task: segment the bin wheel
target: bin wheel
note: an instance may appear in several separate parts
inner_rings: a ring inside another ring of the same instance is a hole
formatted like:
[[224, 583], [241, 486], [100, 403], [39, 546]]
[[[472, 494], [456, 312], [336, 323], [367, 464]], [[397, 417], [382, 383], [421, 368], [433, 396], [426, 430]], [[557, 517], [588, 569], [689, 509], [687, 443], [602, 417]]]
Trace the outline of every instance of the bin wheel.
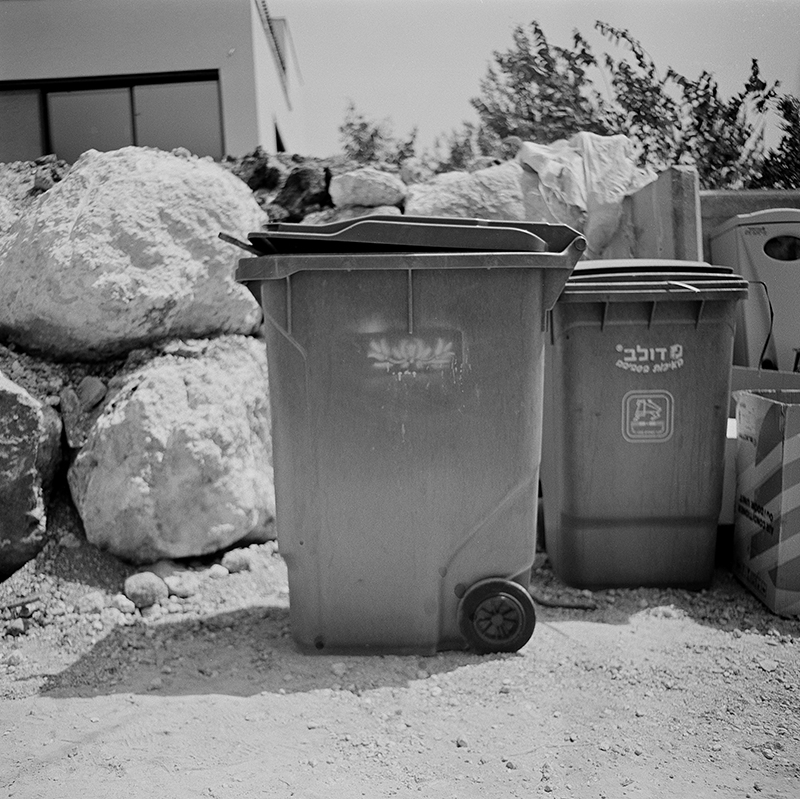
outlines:
[[531, 638], [536, 622], [534, 602], [528, 591], [515, 581], [498, 578], [489, 578], [473, 584], [464, 595], [459, 603], [458, 618], [460, 631], [473, 650], [481, 654], [517, 651]]

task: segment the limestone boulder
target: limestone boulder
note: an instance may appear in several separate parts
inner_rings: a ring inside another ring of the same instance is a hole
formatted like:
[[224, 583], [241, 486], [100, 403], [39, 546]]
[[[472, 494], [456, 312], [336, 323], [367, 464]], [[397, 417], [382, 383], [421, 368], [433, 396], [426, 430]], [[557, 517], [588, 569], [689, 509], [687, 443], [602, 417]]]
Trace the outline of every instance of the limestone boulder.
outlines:
[[148, 360], [113, 377], [100, 407], [101, 411], [68, 472], [70, 490], [90, 542], [127, 561], [140, 564], [212, 553], [253, 535], [265, 534], [275, 513], [265, 342], [250, 337], [226, 336], [212, 340], [175, 343]]
[[385, 206], [393, 206], [401, 204], [405, 198], [407, 189], [405, 184], [398, 176], [370, 167], [365, 167], [331, 177], [329, 190], [332, 201], [337, 208], [364, 206], [368, 207]]
[[45, 544], [47, 493], [61, 461], [60, 441], [62, 428], [59, 416], [53, 409], [34, 398], [24, 389], [0, 373], [0, 580], [5, 579], [37, 554]]
[[523, 188], [521, 184], [523, 172], [522, 166], [513, 160], [472, 172], [450, 172], [439, 175], [427, 182], [409, 185], [405, 205], [405, 214], [410, 215], [468, 217], [491, 219], [523, 220], [527, 218]]
[[435, 174], [434, 170], [421, 158], [411, 157], [403, 161], [400, 166], [399, 175], [400, 179], [407, 185], [414, 183], [418, 183], [425, 182], [433, 178]]
[[14, 223], [18, 219], [19, 214], [10, 200], [6, 197], [0, 196], [0, 241], [6, 237], [6, 232]]
[[261, 318], [260, 308], [250, 292], [234, 280], [238, 251], [218, 238], [220, 231], [242, 238], [268, 220], [245, 183], [210, 160], [147, 148], [127, 147], [113, 152], [86, 151], [62, 179], [30, 205], [0, 241], [0, 335], [28, 350], [60, 359], [99, 360], [165, 339], [231, 333], [250, 334], [256, 330]]

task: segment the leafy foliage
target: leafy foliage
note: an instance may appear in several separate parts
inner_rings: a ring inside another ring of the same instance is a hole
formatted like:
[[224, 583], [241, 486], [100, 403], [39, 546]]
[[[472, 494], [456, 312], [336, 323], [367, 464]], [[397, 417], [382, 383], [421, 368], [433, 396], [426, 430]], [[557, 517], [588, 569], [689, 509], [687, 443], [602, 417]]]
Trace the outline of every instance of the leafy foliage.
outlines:
[[605, 101], [593, 87], [586, 71], [596, 65], [596, 60], [584, 38], [576, 31], [573, 38], [574, 51], [549, 44], [539, 24], [532, 22], [529, 33], [520, 25], [513, 31], [514, 47], [504, 53], [494, 52], [495, 66], [489, 66], [487, 75], [480, 83], [482, 95], [470, 101], [478, 113], [482, 124], [500, 140], [511, 136], [548, 143], [581, 130], [603, 134], [611, 133]]
[[[645, 49], [629, 32], [598, 21], [595, 30], [623, 52], [596, 58], [585, 38], [575, 30], [571, 50], [551, 44], [536, 21], [514, 29], [512, 49], [495, 53], [481, 86], [481, 95], [470, 101], [480, 117], [480, 126], [501, 140], [510, 135], [547, 144], [585, 130], [605, 135], [624, 133], [640, 146], [641, 162], [659, 170], [673, 164], [695, 164], [703, 188], [731, 188], [774, 184], [779, 179], [800, 187], [796, 174], [784, 178], [774, 172], [789, 167], [798, 144], [796, 98], [777, 95], [778, 83], [768, 84], [761, 78], [757, 61], [752, 60], [750, 77], [739, 93], [725, 100], [713, 75], [705, 71], [694, 81], [669, 67], [662, 75]], [[777, 107], [784, 116], [784, 136], [778, 151], [765, 155], [763, 139], [766, 115]], [[597, 89], [597, 81], [607, 89], [603, 94]], [[771, 171], [761, 174], [769, 163]]]
[[[800, 188], [800, 99], [778, 93], [779, 82], [768, 83], [762, 79], [757, 61], [752, 59], [749, 77], [739, 93], [725, 99], [713, 74], [705, 70], [694, 80], [669, 67], [662, 74], [644, 47], [628, 31], [597, 21], [594, 29], [617, 49], [596, 58], [586, 38], [574, 30], [570, 49], [551, 44], [537, 21], [514, 29], [512, 46], [504, 52], [495, 51], [480, 87], [480, 95], [469, 100], [479, 116], [479, 123], [464, 122], [460, 128], [437, 138], [433, 155], [424, 157], [437, 172], [464, 169], [481, 156], [511, 158], [520, 139], [548, 144], [584, 130], [602, 135], [625, 134], [638, 146], [641, 164], [660, 171], [673, 164], [695, 165], [701, 188]], [[398, 163], [415, 154], [417, 129], [404, 141], [393, 136], [389, 121], [373, 122], [357, 112], [351, 100], [341, 132], [345, 154], [363, 163]], [[764, 142], [765, 125], [770, 114], [780, 114], [782, 138], [777, 148], [767, 153]]]
[[377, 122], [368, 119], [356, 110], [354, 102], [349, 100], [344, 122], [339, 128], [344, 154], [350, 158], [364, 164], [381, 163], [398, 164], [415, 154], [416, 142], [418, 131], [415, 126], [406, 139], [397, 138], [393, 134], [391, 123], [388, 119]]
[[800, 99], [787, 95], [780, 98], [777, 109], [782, 117], [783, 136], [777, 149], [771, 151], [765, 159], [761, 174], [751, 187], [755, 188], [800, 189]]

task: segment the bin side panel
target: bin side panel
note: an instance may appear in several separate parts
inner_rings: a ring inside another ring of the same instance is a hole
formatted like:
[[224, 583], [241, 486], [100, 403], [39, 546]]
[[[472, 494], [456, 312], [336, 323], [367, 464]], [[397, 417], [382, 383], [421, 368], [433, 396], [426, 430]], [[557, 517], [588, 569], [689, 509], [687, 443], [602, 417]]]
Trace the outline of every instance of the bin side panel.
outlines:
[[549, 473], [543, 480], [547, 548], [556, 572], [568, 583], [583, 587], [654, 585], [699, 586], [711, 581], [722, 488], [735, 301], [667, 301], [663, 302], [559, 303], [554, 312], [554, 342], [548, 353], [551, 383], [547, 406], [545, 455]]
[[[276, 325], [267, 326], [272, 388], [276, 400], [274, 449], [279, 545], [289, 568], [292, 630], [301, 646], [325, 650], [428, 651], [461, 644], [456, 618], [457, 590], [487, 576], [514, 577], [529, 568], [534, 552], [536, 491], [540, 441], [543, 349], [542, 318], [542, 270], [493, 270], [426, 270], [412, 273], [383, 271], [304, 273], [291, 277], [292, 340]], [[283, 282], [266, 282], [264, 291], [281, 297]], [[281, 310], [281, 300], [266, 298], [263, 307]]]

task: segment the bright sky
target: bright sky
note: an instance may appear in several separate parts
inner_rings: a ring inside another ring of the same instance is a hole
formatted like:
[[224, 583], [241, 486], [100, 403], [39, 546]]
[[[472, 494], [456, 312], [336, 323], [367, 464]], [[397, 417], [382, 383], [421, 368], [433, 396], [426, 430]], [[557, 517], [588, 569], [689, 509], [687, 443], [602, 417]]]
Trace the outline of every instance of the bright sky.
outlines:
[[514, 25], [539, 21], [550, 43], [569, 48], [575, 27], [589, 40], [596, 56], [606, 51], [619, 56], [622, 52], [592, 30], [596, 19], [627, 30], [642, 43], [662, 71], [670, 66], [693, 79], [704, 69], [713, 73], [726, 97], [740, 90], [749, 75], [751, 58], [758, 58], [764, 80], [780, 80], [784, 91], [800, 96], [800, 0], [269, 0], [270, 13], [288, 20], [303, 80], [301, 101], [306, 119], [306, 154], [322, 157], [342, 151], [339, 133], [349, 98], [369, 120], [390, 119], [395, 136], [406, 136], [415, 125], [419, 128], [418, 150], [431, 148], [436, 136], [460, 127], [463, 120], [478, 121], [468, 99], [478, 94], [493, 52], [510, 49]]

